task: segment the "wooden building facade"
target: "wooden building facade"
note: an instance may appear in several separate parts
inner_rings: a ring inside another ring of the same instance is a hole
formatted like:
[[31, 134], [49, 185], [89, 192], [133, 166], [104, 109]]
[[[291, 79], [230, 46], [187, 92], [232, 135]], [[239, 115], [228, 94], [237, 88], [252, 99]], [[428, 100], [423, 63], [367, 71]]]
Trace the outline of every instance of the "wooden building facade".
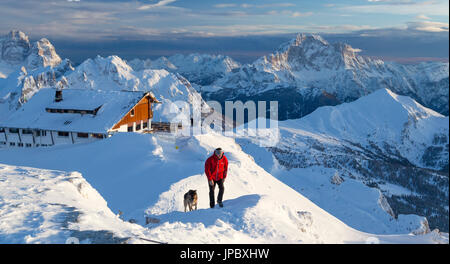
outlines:
[[127, 132], [146, 131], [151, 130], [151, 122], [153, 115], [152, 104], [159, 103], [153, 95], [147, 94], [121, 118], [119, 122], [112, 127], [111, 131]]

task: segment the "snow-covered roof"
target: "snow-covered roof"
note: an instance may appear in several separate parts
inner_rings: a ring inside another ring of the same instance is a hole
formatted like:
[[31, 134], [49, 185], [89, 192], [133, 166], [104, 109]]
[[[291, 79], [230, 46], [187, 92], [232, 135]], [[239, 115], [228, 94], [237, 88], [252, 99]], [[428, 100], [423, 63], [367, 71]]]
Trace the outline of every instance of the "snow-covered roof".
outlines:
[[[0, 127], [23, 128], [61, 131], [80, 132], [105, 133], [115, 124], [136, 104], [148, 93], [143, 92], [125, 91], [112, 91], [85, 89], [63, 89], [63, 100], [59, 102], [55, 102], [55, 89], [47, 88], [41, 90], [32, 97], [33, 98], [15, 112], [7, 119], [0, 123]], [[96, 114], [64, 113], [51, 113], [49, 109], [82, 110], [87, 110], [91, 111], [100, 108]]]

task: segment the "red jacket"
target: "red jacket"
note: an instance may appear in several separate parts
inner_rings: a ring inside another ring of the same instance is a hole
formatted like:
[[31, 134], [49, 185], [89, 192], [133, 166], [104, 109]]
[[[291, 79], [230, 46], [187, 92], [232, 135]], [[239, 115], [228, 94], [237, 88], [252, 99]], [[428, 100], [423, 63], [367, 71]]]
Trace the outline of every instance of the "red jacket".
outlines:
[[218, 181], [218, 180], [226, 178], [227, 174], [228, 165], [228, 161], [225, 155], [224, 154], [220, 160], [219, 160], [217, 156], [214, 154], [206, 160], [205, 165], [205, 173], [209, 181], [212, 180]]

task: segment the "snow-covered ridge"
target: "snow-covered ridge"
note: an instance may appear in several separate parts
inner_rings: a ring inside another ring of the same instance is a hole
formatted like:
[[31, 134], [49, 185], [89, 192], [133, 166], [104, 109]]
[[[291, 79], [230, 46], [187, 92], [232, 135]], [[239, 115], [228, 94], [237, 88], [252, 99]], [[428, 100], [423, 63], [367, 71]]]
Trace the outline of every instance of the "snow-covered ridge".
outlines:
[[[332, 107], [321, 107], [314, 112], [297, 121], [287, 122], [296, 128], [325, 136], [358, 143], [366, 146], [375, 143], [382, 148], [385, 143], [397, 149], [401, 155], [417, 166], [428, 167], [423, 159], [424, 153], [428, 147], [433, 145], [436, 135], [445, 135], [447, 143], [449, 129], [448, 118], [430, 109], [424, 107], [409, 97], [398, 95], [387, 89], [381, 89], [350, 103], [346, 103]], [[441, 169], [448, 158], [448, 151], [444, 151], [441, 160], [436, 165], [435, 169]]]
[[99, 193], [77, 172], [66, 172], [14, 166], [0, 164], [0, 198], [2, 202], [0, 206], [0, 243], [34, 243], [54, 244], [75, 243], [146, 243], [142, 238], [146, 238], [147, 231], [141, 226], [125, 222], [121, 219], [108, 208], [107, 203]]

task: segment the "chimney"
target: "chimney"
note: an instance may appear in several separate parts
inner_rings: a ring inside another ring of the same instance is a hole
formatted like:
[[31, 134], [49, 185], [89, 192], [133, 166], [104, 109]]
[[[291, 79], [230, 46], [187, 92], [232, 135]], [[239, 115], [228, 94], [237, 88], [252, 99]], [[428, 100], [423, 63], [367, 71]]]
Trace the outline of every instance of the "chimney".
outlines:
[[63, 100], [62, 89], [58, 88], [56, 89], [55, 98], [55, 102], [59, 102]]

